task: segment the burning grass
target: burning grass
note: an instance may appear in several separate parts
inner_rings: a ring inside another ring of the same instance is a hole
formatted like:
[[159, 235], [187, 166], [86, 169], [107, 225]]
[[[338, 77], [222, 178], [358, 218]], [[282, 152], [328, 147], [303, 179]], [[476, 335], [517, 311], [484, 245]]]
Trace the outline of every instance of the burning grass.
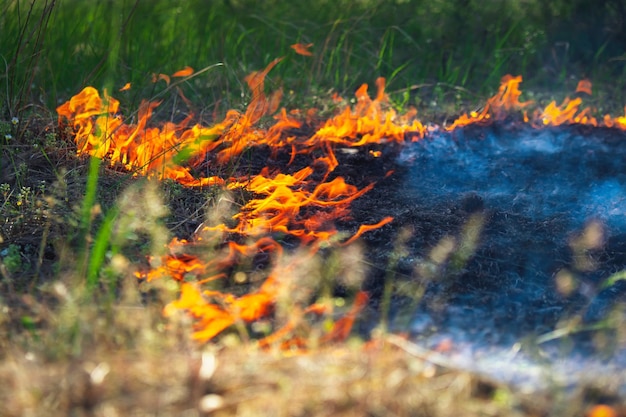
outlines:
[[[238, 322], [251, 323], [271, 316], [280, 294], [296, 291], [303, 281], [295, 271], [303, 267], [295, 260], [314, 258], [321, 247], [338, 248], [354, 242], [360, 234], [379, 228], [393, 221], [392, 217], [379, 218], [374, 224], [362, 225], [349, 239], [341, 238], [335, 224], [350, 217], [350, 203], [368, 192], [376, 182], [352, 185], [335, 172], [339, 164], [336, 151], [368, 148], [372, 161], [408, 141], [418, 141], [439, 126], [427, 127], [418, 120], [414, 108], [400, 115], [390, 106], [382, 77], [377, 82], [378, 91], [375, 98], [369, 97], [365, 84], [355, 94], [356, 104], [345, 108], [327, 120], [317, 119], [313, 110], [302, 116], [297, 112], [277, 111], [282, 89], [265, 94], [265, 77], [281, 59], [276, 59], [265, 68], [246, 77], [253, 98], [245, 112], [229, 111], [224, 120], [210, 127], [192, 123], [193, 113], [177, 124], [169, 122], [152, 126], [152, 112], [159, 102], [141, 102], [137, 124], [127, 124], [119, 114], [119, 102], [105, 94], [104, 99], [90, 86], [58, 108], [59, 122], [70, 129], [80, 153], [109, 160], [112, 166], [120, 165], [137, 175], [174, 180], [188, 187], [218, 186], [230, 191], [243, 189], [251, 196], [228, 221], [202, 224], [190, 240], [173, 239], [169, 246], [169, 254], [151, 259], [151, 269], [136, 274], [141, 279], [173, 278], [181, 283], [181, 298], [167, 307], [168, 314], [177, 309], [188, 311], [197, 320], [195, 338], [206, 342]], [[582, 98], [565, 99], [560, 106], [553, 102], [529, 115], [526, 109], [532, 102], [519, 102], [521, 77], [504, 76], [498, 94], [489, 99], [481, 111], [462, 115], [444, 129], [451, 130], [472, 124], [488, 123], [510, 117], [513, 112], [523, 110], [522, 120], [538, 128], [569, 123], [626, 129], [626, 116], [606, 116], [598, 122], [590, 108], [582, 108]], [[256, 174], [250, 171], [258, 168], [248, 166], [244, 176], [235, 169], [228, 178], [214, 174], [248, 150], [262, 154], [260, 149], [267, 150], [269, 159]], [[315, 291], [302, 299], [295, 316], [311, 313], [331, 314], [330, 305], [316, 302]], [[290, 342], [292, 331], [299, 324], [290, 319], [260, 343]], [[244, 296], [215, 288], [215, 281], [229, 278], [241, 284], [256, 282]], [[250, 272], [233, 267], [260, 255], [270, 259], [250, 278]], [[321, 340], [335, 340], [335, 335], [347, 336], [343, 327], [355, 319], [349, 314], [335, 324]], [[299, 255], [286, 262], [282, 238], [299, 247]], [[584, 79], [577, 90], [581, 94], [591, 94], [591, 84]], [[276, 121], [268, 127], [260, 127], [259, 120], [273, 114]], [[285, 167], [270, 164], [281, 155], [289, 157]], [[192, 76], [192, 70], [188, 68], [172, 76]], [[363, 308], [357, 294], [355, 308]], [[199, 166], [206, 174], [197, 176]], [[170, 78], [162, 74], [157, 80]]]
[[[77, 266], [60, 281], [39, 288], [50, 304], [10, 289], [1, 317], [7, 329], [22, 327], [28, 330], [6, 342], [6, 365], [0, 375], [20, 395], [5, 400], [16, 416], [29, 408], [54, 403], [53, 409], [102, 415], [137, 411], [167, 413], [196, 412], [275, 414], [400, 414], [466, 415], [503, 414], [581, 413], [594, 402], [620, 403], [610, 387], [602, 387], [605, 396], [590, 395], [572, 403], [556, 391], [550, 403], [513, 395], [505, 386], [452, 369], [434, 352], [425, 352], [405, 339], [391, 335], [376, 336], [370, 344], [350, 343], [351, 328], [368, 305], [368, 296], [362, 289], [366, 257], [358, 237], [386, 227], [394, 218], [373, 214], [368, 224], [351, 223], [351, 205], [395, 173], [384, 162], [406, 143], [418, 141], [435, 131], [516, 118], [535, 127], [572, 123], [626, 129], [626, 116], [596, 118], [579, 97], [529, 112], [533, 104], [519, 101], [521, 77], [504, 77], [499, 91], [480, 111], [464, 114], [447, 126], [421, 123], [413, 109], [399, 114], [388, 101], [384, 79], [377, 80], [377, 94], [371, 99], [366, 84], [357, 90], [353, 106], [345, 105], [328, 119], [313, 112], [279, 110], [280, 89], [267, 94], [264, 79], [279, 60], [245, 78], [253, 96], [246, 111], [230, 110], [222, 120], [205, 127], [190, 113], [180, 123], [158, 121], [153, 115], [160, 103], [143, 101], [135, 122], [124, 120], [118, 101], [89, 87], [58, 108], [61, 132], [77, 144], [78, 153], [106, 161], [106, 169], [93, 161], [84, 186], [93, 197], [74, 210], [75, 240], [87, 249], [72, 260], [72, 243], [54, 242], [60, 258]], [[205, 216], [197, 216], [195, 232], [171, 239], [162, 222], [165, 217], [162, 189], [175, 192], [173, 181], [209, 197]], [[96, 205], [95, 184], [103, 168], [114, 176], [126, 171], [136, 178], [115, 203]], [[373, 167], [374, 174], [348, 175], [341, 165], [355, 154]], [[218, 348], [198, 356], [197, 347], [188, 344], [187, 328], [193, 327], [192, 338]], [[36, 369], [56, 357], [70, 358], [70, 366], [46, 365], [45, 372]], [[159, 404], [140, 400], [156, 392], [162, 393]], [[15, 281], [3, 261], [4, 284]], [[579, 95], [589, 94], [591, 86], [584, 82]], [[171, 76], [192, 77], [188, 69]], [[137, 252], [151, 254], [148, 260], [138, 259]], [[27, 353], [11, 345], [21, 342]], [[103, 305], [89, 306], [94, 297]], [[110, 354], [118, 349], [125, 353], [118, 357]], [[63, 382], [51, 387], [50, 380]]]
[[[438, 130], [519, 118], [538, 128], [573, 122], [624, 129], [625, 117], [602, 117], [581, 103], [622, 104], [623, 61], [619, 28], [623, 11], [618, 0], [584, 11], [585, 2], [555, 2], [534, 16], [542, 2], [531, 1], [523, 10], [509, 1], [497, 3], [440, 1], [366, 2], [318, 3], [224, 1], [207, 8], [202, 2], [114, 2], [94, 6], [88, 2], [25, 2], [7, 1], [1, 19], [5, 64], [2, 106], [7, 122], [0, 122], [0, 218], [0, 387], [0, 415], [196, 415], [213, 414], [324, 415], [626, 415], [617, 381], [582, 383], [573, 394], [558, 386], [544, 392], [523, 393], [477, 375], [459, 371], [435, 351], [425, 351], [402, 337], [375, 332], [367, 345], [350, 331], [364, 317], [386, 323], [393, 290], [408, 294], [415, 303], [424, 289], [406, 282], [396, 289], [396, 268], [403, 260], [408, 229], [400, 233], [389, 258], [371, 257], [362, 236], [383, 235], [395, 226], [394, 220], [377, 207], [355, 221], [352, 206], [395, 177], [393, 160], [399, 148]], [[610, 99], [589, 97], [591, 84], [581, 83], [574, 98], [547, 106], [520, 102], [519, 77], [506, 77], [498, 94], [477, 110], [456, 118], [458, 110], [493, 88], [498, 76], [509, 71], [524, 72], [536, 91], [541, 83], [568, 83], [582, 73], [611, 86]], [[456, 256], [456, 237], [446, 236], [419, 269], [428, 277], [442, 273], [443, 258], [467, 259], [470, 243]], [[89, 87], [62, 106], [61, 130], [53, 115], [39, 119], [43, 103], [55, 106], [85, 85], [113, 85], [121, 80], [130, 81], [110, 95]], [[241, 76], [278, 53], [288, 57], [246, 77], [251, 101], [237, 108]], [[365, 293], [363, 279], [374, 270], [386, 279], [383, 297]], [[192, 69], [171, 70], [200, 58], [217, 63], [193, 74]], [[576, 36], [592, 43], [593, 59], [581, 60]], [[382, 75], [373, 99], [365, 85], [351, 98], [356, 85]], [[408, 104], [418, 105], [421, 118], [440, 123], [422, 124]], [[164, 91], [144, 79], [152, 70], [164, 71], [153, 78]], [[292, 87], [283, 94], [266, 76]], [[304, 110], [278, 111], [281, 101]], [[201, 102], [199, 111], [187, 97], [191, 90]], [[329, 85], [341, 92], [330, 99], [324, 91]], [[173, 93], [171, 113], [164, 97]]]

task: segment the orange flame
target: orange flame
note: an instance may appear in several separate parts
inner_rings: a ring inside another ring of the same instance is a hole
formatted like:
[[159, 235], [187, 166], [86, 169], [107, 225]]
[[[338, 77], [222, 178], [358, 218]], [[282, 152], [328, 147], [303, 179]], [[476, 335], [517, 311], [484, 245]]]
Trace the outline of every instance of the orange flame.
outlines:
[[171, 75], [171, 77], [186, 77], [192, 75], [194, 72], [193, 68], [189, 66], [186, 66], [186, 67], [178, 71]]
[[359, 237], [364, 233], [369, 231], [378, 229], [387, 224], [393, 221], [393, 217], [388, 216], [383, 219], [377, 223], [373, 225], [360, 225], [357, 232], [349, 239], [342, 244], [344, 245], [348, 245], [354, 242]]
[[195, 326], [197, 330], [193, 335], [194, 339], [201, 341], [207, 341], [234, 324], [239, 320], [250, 322], [266, 316], [270, 313], [273, 306], [275, 295], [272, 290], [273, 280], [269, 278], [259, 291], [237, 298], [232, 295], [214, 291], [207, 291], [201, 292], [194, 284], [188, 283], [181, 284], [181, 293], [179, 299], [169, 304], [164, 311], [166, 316], [173, 314], [175, 310], [185, 310], [200, 321]]
[[161, 74], [152, 74], [152, 82], [155, 83], [162, 80], [163, 81], [169, 86], [171, 80], [169, 75], [164, 74], [160, 73]]
[[613, 128], [614, 127], [622, 130], [626, 130], [626, 105], [624, 108], [624, 116], [621, 116], [613, 118], [609, 115], [605, 115], [603, 121], [604, 125], [607, 127]]
[[577, 86], [576, 91], [578, 93], [585, 93], [589, 95], [592, 95], [592, 84], [589, 80], [585, 79], [581, 80], [580, 80]]
[[312, 43], [306, 44], [300, 43], [295, 44], [291, 45], [291, 47], [297, 54], [305, 56], [311, 56], [313, 55], [311, 51], [309, 50], [313, 45]]
[[556, 102], [552, 101], [546, 108], [536, 114], [535, 119], [540, 120], [543, 125], [558, 126], [558, 125], [575, 123], [588, 125], [597, 126], [597, 121], [594, 117], [590, 116], [591, 110], [590, 108], [585, 108], [579, 111], [579, 109], [582, 103], [582, 99], [578, 98], [571, 100], [566, 98], [560, 106], [556, 106]]
[[322, 342], [338, 342], [346, 340], [350, 333], [356, 318], [361, 311], [366, 305], [369, 297], [366, 292], [361, 291], [356, 296], [356, 298], [351, 310], [343, 317], [336, 322], [330, 332], [325, 335], [322, 339]]
[[454, 121], [452, 125], [446, 128], [449, 130], [453, 130], [458, 127], [465, 126], [470, 124], [484, 122], [493, 118], [500, 119], [508, 114], [510, 111], [525, 107], [533, 103], [532, 101], [524, 102], [520, 102], [519, 99], [521, 92], [518, 85], [522, 82], [522, 77], [518, 76], [514, 77], [510, 75], [505, 75], [501, 80], [501, 84], [498, 93], [489, 99], [481, 112], [471, 112], [469, 114], [464, 114]]
[[[593, 115], [594, 109], [587, 107], [582, 107], [583, 102], [582, 98], [578, 97], [573, 99], [565, 98], [561, 105], [557, 105], [555, 101], [550, 102], [545, 108], [535, 110], [530, 120], [524, 112], [524, 122], [530, 122], [534, 127], [557, 126], [565, 124], [578, 124], [594, 126], [602, 126], [626, 130], [626, 106], [625, 110], [625, 116], [615, 117], [606, 114], [600, 123]], [[533, 101], [519, 102], [520, 93], [519, 86], [522, 80], [521, 76], [514, 77], [507, 75], [503, 77], [499, 92], [488, 100], [482, 111], [462, 115], [445, 129], [450, 131], [456, 128], [476, 123], [486, 123], [494, 119], [499, 120], [512, 113], [512, 111], [521, 109], [531, 105]], [[577, 84], [576, 92], [590, 94], [592, 93], [592, 83], [587, 80], [582, 80]]]

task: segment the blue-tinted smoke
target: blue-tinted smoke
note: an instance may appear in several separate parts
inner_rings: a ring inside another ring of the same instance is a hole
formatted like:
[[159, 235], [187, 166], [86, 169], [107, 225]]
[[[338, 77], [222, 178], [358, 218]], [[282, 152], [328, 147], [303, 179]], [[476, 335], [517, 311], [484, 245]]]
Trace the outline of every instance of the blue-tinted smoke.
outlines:
[[[524, 336], [544, 334], [553, 330], [564, 317], [579, 314], [593, 322], [604, 318], [615, 302], [626, 298], [626, 284], [620, 283], [603, 291], [599, 284], [613, 273], [626, 268], [626, 133], [614, 130], [573, 127], [535, 129], [527, 126], [520, 128], [470, 126], [453, 132], [434, 132], [420, 142], [406, 144], [397, 161], [406, 168], [401, 187], [403, 201], [415, 212], [427, 212], [416, 219], [434, 225], [431, 229], [417, 225], [417, 230], [436, 231], [448, 227], [444, 233], [454, 235], [449, 224], [459, 225], [459, 213], [483, 210], [485, 222], [479, 244], [473, 256], [454, 277], [452, 287], [440, 284], [444, 277], [428, 287], [435, 300], [444, 292], [441, 303], [431, 308], [428, 304], [428, 291], [417, 308], [409, 314], [408, 326], [397, 330], [413, 332], [416, 341], [432, 349], [441, 339], [450, 338], [458, 349], [456, 353], [459, 363], [510, 381], [519, 381], [519, 369], [508, 355], [515, 351], [516, 364], [528, 369], [533, 360], [513, 349]], [[571, 241], [592, 221], [599, 221], [603, 226], [605, 245], [595, 256], [596, 269], [592, 271], [577, 271]], [[581, 350], [573, 349], [569, 358], [552, 362], [554, 369], [562, 365], [564, 375], [584, 374], [599, 363]], [[556, 288], [555, 277], [561, 269], [572, 270], [581, 281], [573, 294], [563, 295]], [[410, 243], [418, 259], [425, 259], [434, 243], [426, 235]], [[626, 351], [622, 350], [609, 364], [619, 371], [626, 367]], [[510, 374], [501, 371], [502, 357], [509, 361]], [[555, 348], [553, 359], [560, 352]], [[585, 295], [585, 288], [593, 289]]]
[[625, 201], [626, 197], [626, 142], [578, 134], [570, 129], [528, 129], [514, 131], [472, 130], [474, 135], [462, 130], [436, 133], [405, 149], [400, 157], [400, 161], [411, 166], [410, 182], [407, 186], [422, 198], [438, 203], [450, 202], [467, 193], [474, 193], [482, 198], [486, 208], [523, 216], [532, 221], [539, 221], [557, 217], [568, 221], [571, 228], [580, 228], [591, 219], [601, 220], [610, 228], [621, 233], [626, 231]]

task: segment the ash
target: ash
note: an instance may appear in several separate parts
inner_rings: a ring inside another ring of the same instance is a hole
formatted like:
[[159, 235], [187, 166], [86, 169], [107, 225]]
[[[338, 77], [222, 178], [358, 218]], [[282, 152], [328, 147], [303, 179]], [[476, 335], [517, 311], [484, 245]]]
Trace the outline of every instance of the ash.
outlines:
[[[369, 290], [381, 296], [383, 281], [392, 267], [396, 291], [391, 303], [391, 329], [410, 333], [416, 343], [433, 350], [447, 343], [446, 354], [452, 363], [508, 381], [534, 388], [555, 383], [573, 387], [583, 379], [622, 374], [626, 367], [625, 339], [618, 323], [625, 319], [621, 303], [626, 300], [626, 281], [619, 280], [609, 286], [606, 279], [626, 268], [626, 132], [578, 127], [545, 128], [496, 126], [472, 126], [452, 132], [436, 132], [419, 142], [407, 144], [397, 156], [398, 173], [373, 191], [380, 212], [395, 216], [396, 236], [403, 228], [411, 231], [396, 266], [382, 267], [370, 279]], [[398, 251], [398, 242], [384, 238], [383, 231], [366, 236], [376, 265], [389, 264], [389, 252]]]

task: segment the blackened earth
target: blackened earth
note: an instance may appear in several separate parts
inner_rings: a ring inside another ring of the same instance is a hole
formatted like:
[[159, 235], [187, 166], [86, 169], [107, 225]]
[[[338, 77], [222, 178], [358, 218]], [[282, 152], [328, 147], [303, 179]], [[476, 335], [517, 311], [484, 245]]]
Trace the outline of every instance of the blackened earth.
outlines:
[[[615, 318], [623, 317], [620, 303], [626, 299], [626, 280], [606, 286], [607, 278], [626, 268], [626, 133], [614, 130], [581, 127], [533, 128], [527, 125], [473, 126], [451, 132], [435, 132], [419, 142], [406, 144], [395, 155], [393, 175], [378, 181], [376, 188], [353, 204], [352, 211], [356, 223], [372, 223], [384, 216], [394, 216], [394, 223], [364, 235], [371, 271], [367, 287], [373, 297], [370, 322], [375, 324], [385, 303], [381, 301], [385, 280], [393, 279], [395, 291], [390, 304], [390, 329], [410, 334], [412, 340], [426, 348], [443, 350], [453, 362], [507, 381], [534, 386], [553, 383], [574, 385], [582, 378], [622, 374], [626, 367], [623, 337]], [[557, 333], [567, 326], [579, 330], [585, 328], [594, 330]], [[380, 170], [389, 169], [390, 160], [378, 162]], [[477, 240], [472, 245], [471, 232], [476, 232]], [[358, 172], [368, 172], [364, 165]]]

